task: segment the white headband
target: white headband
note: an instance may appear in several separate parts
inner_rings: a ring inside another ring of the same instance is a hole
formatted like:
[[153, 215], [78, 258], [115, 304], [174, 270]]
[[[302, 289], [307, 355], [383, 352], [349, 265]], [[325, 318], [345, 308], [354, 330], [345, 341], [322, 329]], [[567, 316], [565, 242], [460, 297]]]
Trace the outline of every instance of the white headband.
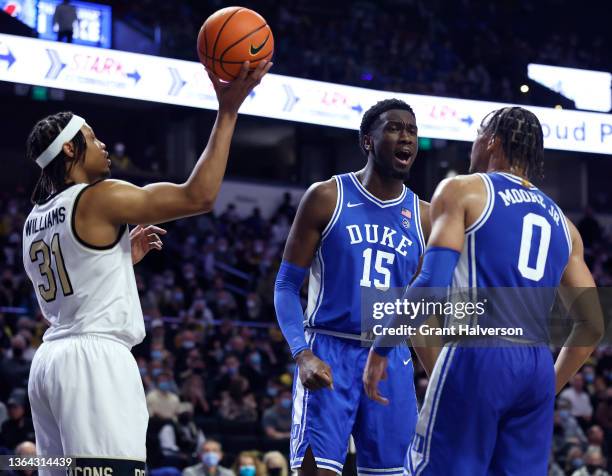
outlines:
[[56, 158], [62, 149], [65, 143], [71, 141], [86, 121], [81, 117], [74, 114], [66, 126], [47, 148], [36, 160], [36, 163], [43, 169]]

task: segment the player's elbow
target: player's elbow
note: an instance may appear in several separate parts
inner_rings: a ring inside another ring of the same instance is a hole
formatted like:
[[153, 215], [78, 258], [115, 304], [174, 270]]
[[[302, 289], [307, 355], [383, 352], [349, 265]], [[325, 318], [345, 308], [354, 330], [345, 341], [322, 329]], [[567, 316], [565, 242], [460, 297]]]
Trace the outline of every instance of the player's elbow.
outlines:
[[605, 334], [605, 328], [602, 316], [597, 319], [591, 319], [583, 321], [581, 326], [581, 341], [583, 341], [585, 345], [592, 346], [596, 346], [603, 338]]
[[214, 207], [215, 202], [214, 198], [205, 197], [198, 203], [199, 209], [199, 213], [208, 213], [212, 211]]
[[208, 213], [212, 211], [217, 197], [209, 192], [203, 191], [194, 191], [187, 187], [185, 187], [186, 201], [188, 204], [190, 215]]
[[599, 319], [596, 323], [593, 324], [592, 329], [592, 333], [594, 341], [597, 345], [604, 337], [605, 333], [605, 328], [604, 324], [603, 319]]

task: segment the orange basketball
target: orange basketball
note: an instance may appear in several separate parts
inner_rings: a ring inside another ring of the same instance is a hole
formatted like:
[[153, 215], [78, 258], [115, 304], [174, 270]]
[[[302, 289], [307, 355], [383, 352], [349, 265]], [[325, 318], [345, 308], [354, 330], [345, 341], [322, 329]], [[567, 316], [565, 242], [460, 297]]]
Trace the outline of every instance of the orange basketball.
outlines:
[[250, 61], [250, 70], [255, 69], [261, 60], [271, 60], [274, 49], [274, 41], [272, 32], [264, 17], [249, 9], [241, 7], [228, 7], [217, 11], [206, 20], [199, 31], [197, 42], [197, 48], [200, 61], [211, 71], [223, 80], [230, 81], [236, 78], [244, 61]]

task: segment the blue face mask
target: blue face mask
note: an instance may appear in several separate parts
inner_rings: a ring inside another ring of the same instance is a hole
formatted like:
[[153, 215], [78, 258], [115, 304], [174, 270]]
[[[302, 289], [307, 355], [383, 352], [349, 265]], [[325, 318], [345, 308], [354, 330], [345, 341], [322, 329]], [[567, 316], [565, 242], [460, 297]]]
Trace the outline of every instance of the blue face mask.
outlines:
[[258, 354], [252, 354], [250, 358], [251, 364], [256, 365], [262, 364], [261, 363], [261, 356]]
[[570, 415], [570, 414], [569, 410], [559, 410], [559, 416], [563, 419], [567, 419]]
[[286, 409], [290, 408], [292, 403], [291, 399], [286, 398], [282, 398], [280, 402], [281, 406], [282, 407]]
[[192, 341], [185, 341], [182, 343], [182, 347], [185, 349], [192, 349], [195, 347], [195, 343]]
[[162, 369], [158, 368], [153, 368], [151, 372], [152, 376], [155, 377], [159, 376], [162, 372]]
[[151, 358], [154, 360], [162, 360], [163, 356], [162, 352], [158, 350], [155, 350], [151, 351]]
[[139, 367], [139, 371], [141, 376], [145, 376], [147, 373], [147, 368], [145, 367]]
[[218, 453], [211, 451], [209, 451], [202, 454], [201, 460], [204, 465], [205, 466], [209, 468], [217, 466], [220, 460], [220, 457]]
[[275, 387], [269, 387], [268, 386], [267, 391], [268, 396], [273, 397], [275, 397], [278, 393], [278, 389]]
[[592, 384], [594, 381], [594, 374], [585, 374], [584, 377], [585, 381], [590, 384]]
[[167, 381], [163, 381], [158, 384], [158, 388], [160, 391], [164, 391], [168, 392], [172, 390], [172, 386], [171, 382]]
[[571, 462], [572, 466], [577, 469], [583, 466], [584, 464], [584, 462], [582, 458], [573, 458]]
[[241, 466], [239, 472], [239, 476], [255, 476], [256, 474], [256, 470], [255, 466], [249, 465], [245, 466]]

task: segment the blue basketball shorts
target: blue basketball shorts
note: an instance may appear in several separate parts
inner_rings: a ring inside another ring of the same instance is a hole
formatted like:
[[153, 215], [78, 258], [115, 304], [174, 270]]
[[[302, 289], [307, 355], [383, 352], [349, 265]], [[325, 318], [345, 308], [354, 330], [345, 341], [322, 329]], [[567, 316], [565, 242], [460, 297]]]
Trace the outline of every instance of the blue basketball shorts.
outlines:
[[463, 346], [453, 343], [444, 347], [436, 363], [406, 460], [406, 475], [413, 476], [542, 476], [546, 475], [552, 439], [555, 387], [554, 367], [551, 353], [546, 346], [491, 346], [487, 347]]
[[412, 439], [418, 415], [413, 378], [413, 368], [410, 352], [407, 346], [396, 347], [389, 355], [388, 368], [388, 378], [380, 383], [380, 393], [389, 399], [389, 405], [384, 406], [368, 399], [361, 381], [369, 350], [359, 342], [319, 333], [310, 333], [308, 337], [308, 342], [314, 354], [331, 366], [334, 389], [325, 389], [310, 391], [304, 388], [299, 380], [298, 368], [294, 379], [291, 442], [290, 452], [292, 469], [299, 469], [307, 449], [311, 448], [317, 467], [334, 471], [341, 475], [351, 435], [354, 439], [357, 452], [357, 467], [359, 476], [398, 476], [402, 474], [408, 445]]

